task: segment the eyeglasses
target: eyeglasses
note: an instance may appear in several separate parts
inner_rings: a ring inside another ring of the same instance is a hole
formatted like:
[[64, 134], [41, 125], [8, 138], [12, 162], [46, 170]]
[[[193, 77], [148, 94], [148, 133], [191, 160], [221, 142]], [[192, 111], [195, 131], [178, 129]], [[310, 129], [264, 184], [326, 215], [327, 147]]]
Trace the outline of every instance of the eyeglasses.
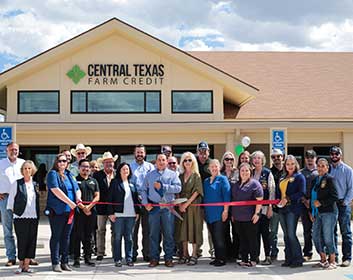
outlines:
[[234, 159], [232, 158], [225, 158], [224, 161], [234, 161]]
[[169, 165], [176, 165], [176, 162], [168, 162]]
[[186, 159], [182, 162], [192, 162], [192, 159]]
[[68, 161], [66, 160], [58, 160], [58, 163], [66, 163]]

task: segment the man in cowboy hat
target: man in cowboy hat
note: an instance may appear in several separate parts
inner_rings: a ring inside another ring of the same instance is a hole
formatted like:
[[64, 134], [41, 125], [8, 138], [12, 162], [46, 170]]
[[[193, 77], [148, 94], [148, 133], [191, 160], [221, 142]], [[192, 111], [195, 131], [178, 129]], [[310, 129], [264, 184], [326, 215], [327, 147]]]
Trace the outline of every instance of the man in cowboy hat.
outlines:
[[85, 158], [90, 155], [92, 151], [91, 147], [87, 146], [86, 146], [83, 144], [77, 144], [75, 149], [71, 149], [70, 152], [76, 159], [77, 160], [70, 165], [70, 170], [74, 177], [78, 176], [79, 174], [79, 161], [83, 159], [87, 159]]
[[[113, 156], [110, 151], [104, 153], [102, 157], [97, 159], [98, 165], [103, 164], [103, 169], [99, 171], [94, 173], [93, 176], [97, 181], [99, 185], [100, 194], [100, 198], [99, 202], [107, 202], [109, 188], [111, 182], [115, 176], [114, 164], [118, 157], [118, 155]], [[102, 261], [105, 253], [105, 244], [106, 228], [106, 224], [109, 219], [108, 216], [107, 205], [96, 205], [97, 215], [97, 260]], [[112, 232], [111, 244], [113, 249], [113, 242], [114, 238]]]

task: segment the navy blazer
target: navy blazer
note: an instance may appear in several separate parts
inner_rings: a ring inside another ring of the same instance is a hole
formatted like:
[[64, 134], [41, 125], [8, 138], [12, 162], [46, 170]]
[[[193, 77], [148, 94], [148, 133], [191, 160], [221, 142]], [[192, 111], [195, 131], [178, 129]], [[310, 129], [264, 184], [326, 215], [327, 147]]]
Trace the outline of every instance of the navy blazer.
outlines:
[[[281, 208], [279, 209], [279, 213], [288, 211], [292, 212], [296, 214], [300, 214], [304, 208], [304, 204], [301, 201], [302, 197], [304, 197], [306, 192], [306, 180], [303, 174], [299, 173], [296, 173], [290, 178], [287, 186], [286, 195], [288, 202], [286, 206], [287, 207]], [[280, 179], [283, 180], [284, 178]]]
[[[27, 198], [28, 200], [27, 193], [27, 188], [23, 177], [22, 179], [17, 180], [17, 190], [16, 194], [14, 198], [14, 202], [13, 213], [17, 215], [18, 216], [22, 216], [26, 208], [27, 204]], [[39, 219], [40, 215], [40, 208], [38, 188], [38, 184], [34, 181], [33, 180], [34, 192], [35, 190], [36, 204], [36, 209], [37, 219]]]
[[[123, 213], [124, 209], [125, 191], [123, 183], [120, 179], [116, 178], [111, 181], [111, 183], [108, 194], [107, 202], [115, 203], [118, 205], [114, 205], [108, 204], [107, 207], [107, 211], [108, 215], [111, 215], [115, 213]], [[135, 204], [140, 204], [140, 201], [139, 201], [137, 189], [134, 184], [133, 184], [129, 180], [129, 185], [131, 192], [133, 200], [135, 210], [136, 214], [140, 214], [141, 207]]]

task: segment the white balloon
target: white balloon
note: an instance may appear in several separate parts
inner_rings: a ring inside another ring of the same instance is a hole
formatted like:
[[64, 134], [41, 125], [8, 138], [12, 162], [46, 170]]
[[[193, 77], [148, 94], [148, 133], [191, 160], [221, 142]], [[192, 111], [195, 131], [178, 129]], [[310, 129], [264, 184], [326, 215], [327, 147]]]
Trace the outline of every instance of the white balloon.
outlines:
[[242, 146], [246, 148], [247, 147], [250, 145], [251, 141], [250, 137], [246, 136], [244, 136], [241, 141]]

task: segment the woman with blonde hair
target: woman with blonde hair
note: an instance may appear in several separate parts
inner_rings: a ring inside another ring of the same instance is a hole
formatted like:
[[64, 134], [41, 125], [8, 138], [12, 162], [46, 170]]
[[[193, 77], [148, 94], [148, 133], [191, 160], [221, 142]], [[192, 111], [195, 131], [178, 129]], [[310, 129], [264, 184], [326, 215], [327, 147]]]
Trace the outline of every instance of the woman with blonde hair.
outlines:
[[[178, 220], [176, 224], [176, 238], [177, 242], [182, 242], [183, 246], [183, 254], [179, 261], [182, 264], [186, 263], [189, 265], [193, 265], [197, 264], [197, 249], [203, 242], [202, 233], [203, 227], [203, 223], [200, 206], [189, 206], [193, 203], [202, 203], [203, 191], [201, 178], [199, 172], [197, 161], [194, 155], [190, 152], [185, 152], [182, 156], [180, 162], [180, 175], [179, 177], [182, 185], [182, 189], [179, 195], [179, 198], [187, 198], [186, 202], [179, 205], [179, 210], [183, 219], [183, 221]], [[191, 243], [193, 248], [191, 258], [188, 251], [188, 243]]]
[[[266, 161], [266, 157], [262, 151], [258, 150], [251, 154], [251, 161], [253, 168], [253, 178], [258, 181], [261, 185], [263, 190], [263, 200], [271, 200], [275, 199], [275, 182], [271, 170], [265, 167]], [[272, 205], [263, 205], [260, 211], [260, 215], [257, 240], [258, 244], [258, 250], [257, 255], [259, 259], [260, 254], [261, 242], [261, 238], [262, 238], [265, 255], [265, 260], [260, 264], [264, 265], [268, 265], [272, 264], [270, 253], [270, 230], [269, 223], [270, 225], [270, 220], [273, 214]]]
[[30, 273], [34, 271], [29, 268], [30, 260], [34, 258], [36, 249], [39, 215], [39, 195], [38, 184], [32, 179], [37, 169], [32, 160], [27, 160], [22, 164], [21, 169], [22, 178], [14, 182], [14, 184], [11, 189], [8, 200], [7, 209], [13, 210], [14, 226], [17, 239], [18, 257], [20, 261], [19, 267], [16, 271], [16, 275], [22, 272]]
[[[228, 213], [229, 205], [225, 205], [223, 206], [205, 206], [205, 218], [209, 231], [211, 235], [215, 250], [215, 260], [211, 261], [209, 265], [220, 266], [224, 266], [226, 263], [226, 248], [224, 240], [224, 223], [228, 217]], [[220, 162], [216, 159], [212, 159], [214, 160], [210, 160], [208, 168], [211, 174], [211, 177], [205, 179], [203, 186], [204, 194], [204, 203], [215, 203], [230, 202], [230, 185], [228, 179], [220, 173]]]

